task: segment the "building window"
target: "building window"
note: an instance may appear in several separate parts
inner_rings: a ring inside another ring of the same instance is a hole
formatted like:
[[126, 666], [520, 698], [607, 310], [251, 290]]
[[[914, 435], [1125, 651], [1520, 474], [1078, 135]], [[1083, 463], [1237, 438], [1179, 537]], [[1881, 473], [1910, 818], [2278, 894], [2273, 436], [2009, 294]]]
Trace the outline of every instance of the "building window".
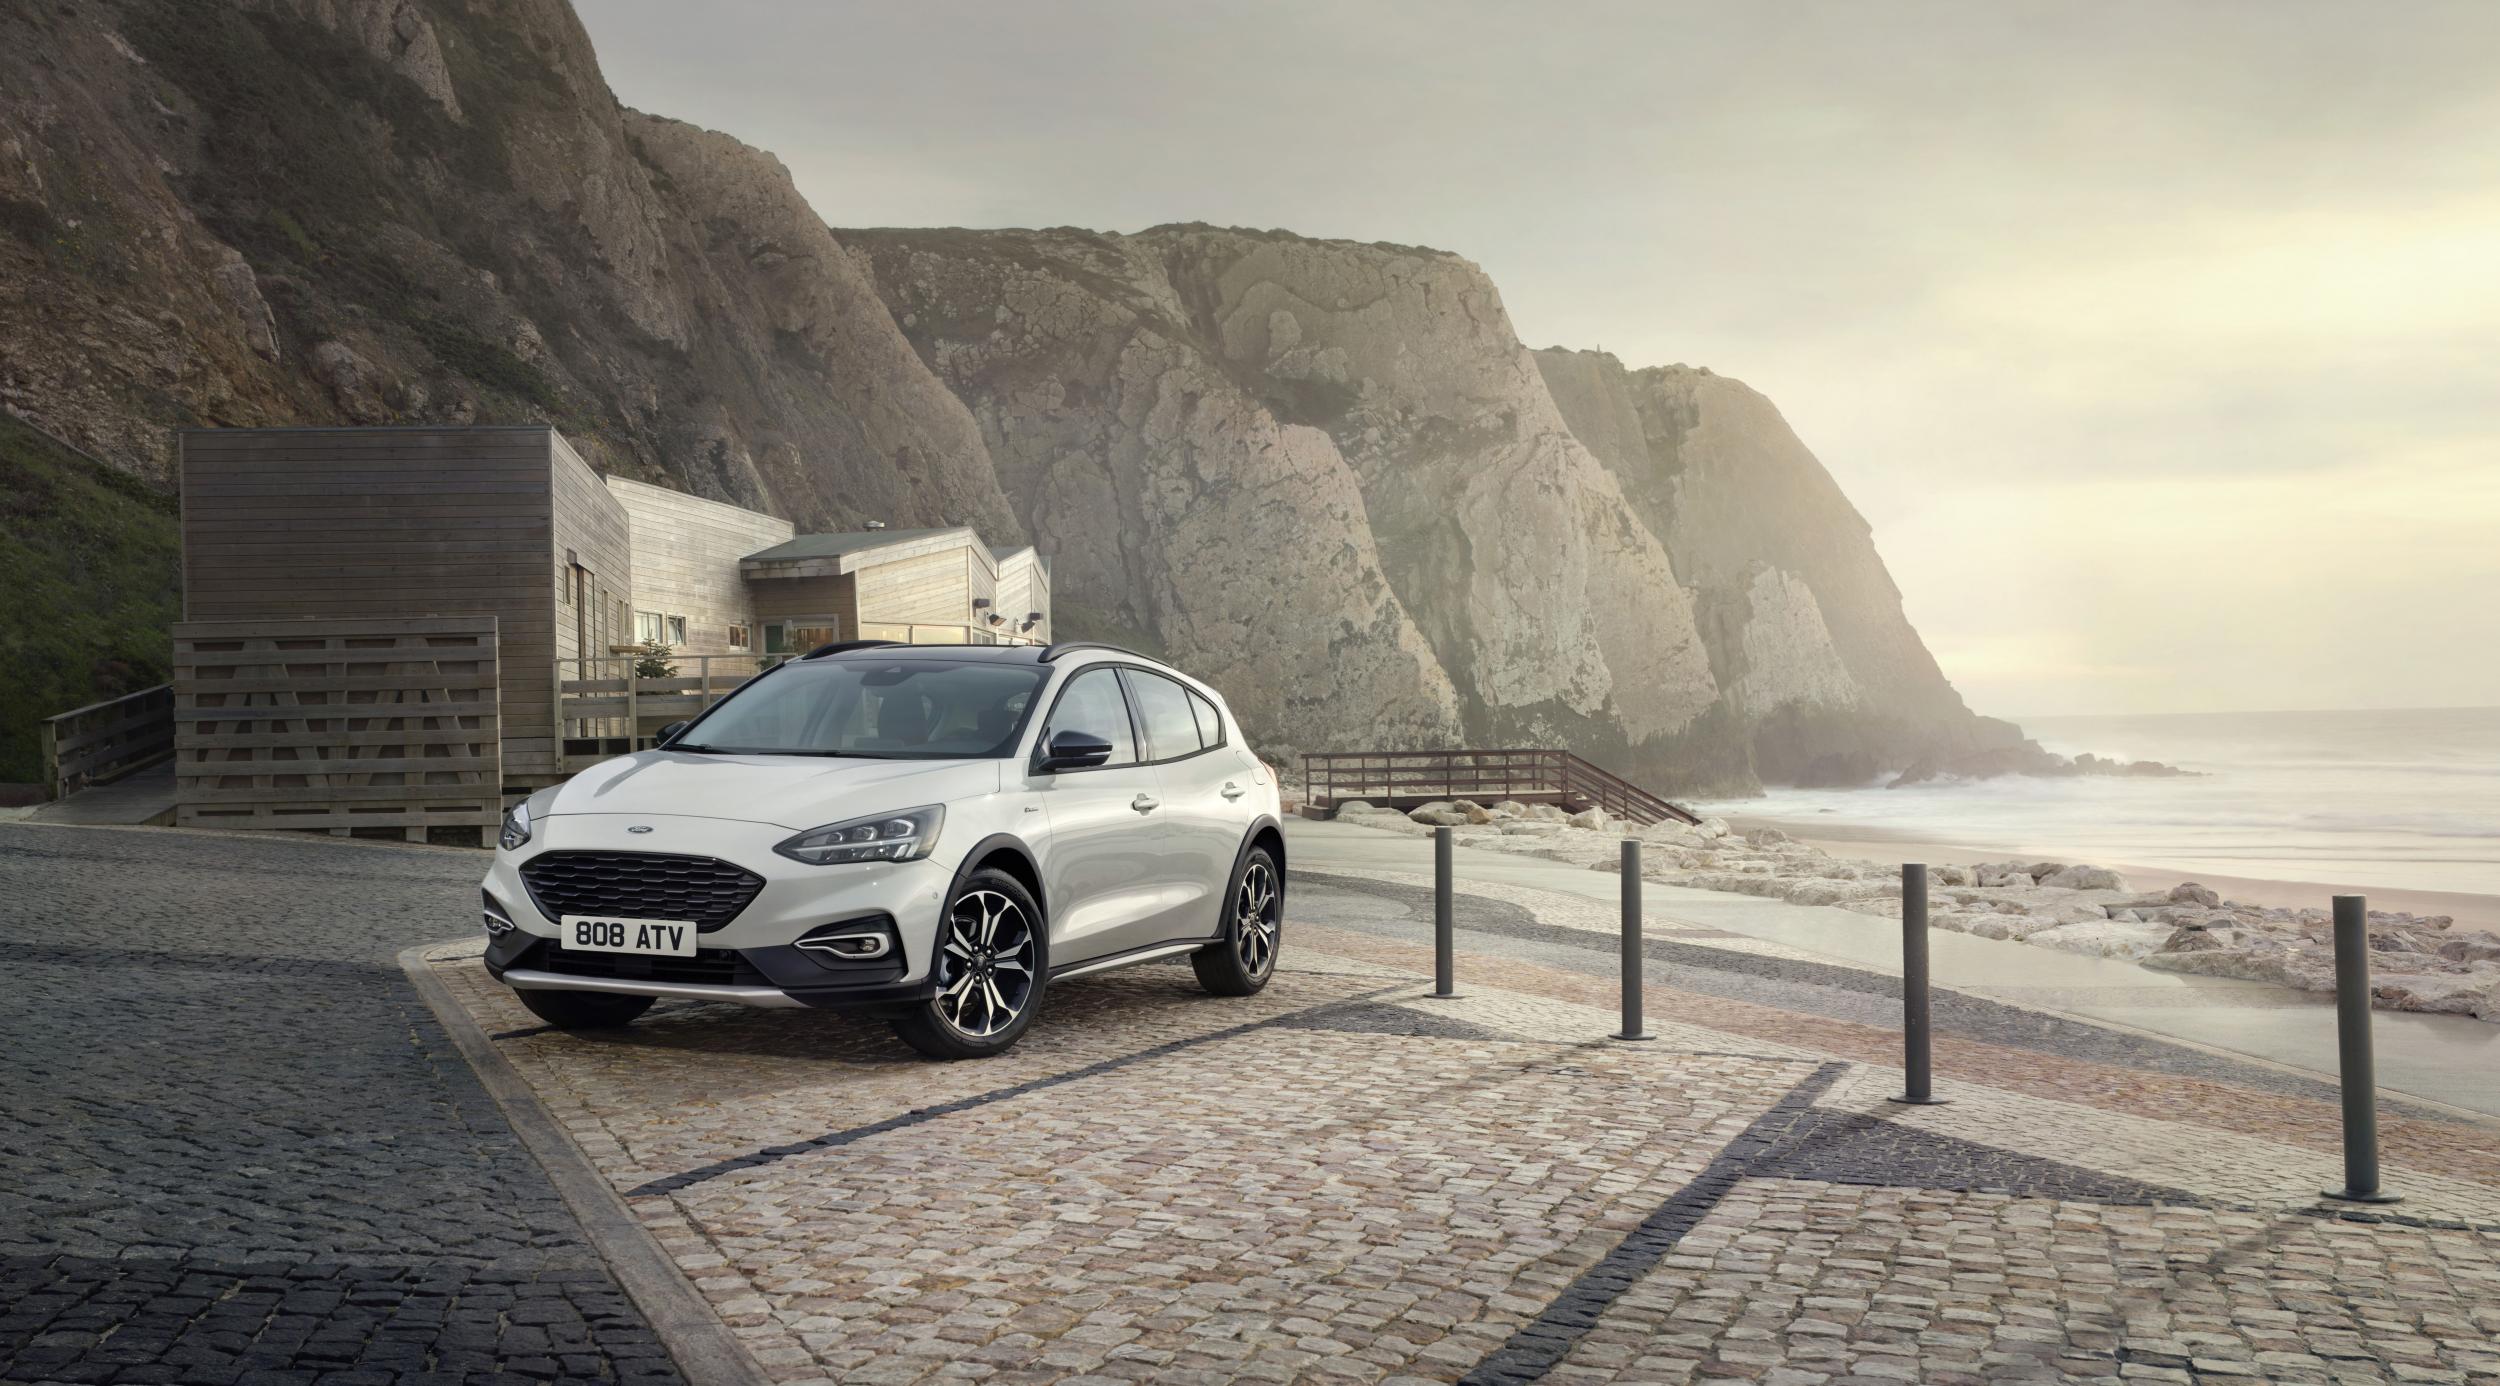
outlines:
[[765, 626], [767, 654], [801, 654], [837, 639], [836, 623], [828, 618], [804, 618], [769, 623]]
[[737, 651], [745, 651], [751, 649], [749, 627], [746, 623], [731, 623], [727, 629], [727, 643], [730, 649]]
[[636, 640], [640, 643], [647, 644], [659, 642], [663, 639], [662, 614], [657, 612], [637, 611], [635, 615]]
[[673, 646], [682, 646], [688, 644], [687, 617], [671, 615], [665, 618], [666, 638], [667, 643]]

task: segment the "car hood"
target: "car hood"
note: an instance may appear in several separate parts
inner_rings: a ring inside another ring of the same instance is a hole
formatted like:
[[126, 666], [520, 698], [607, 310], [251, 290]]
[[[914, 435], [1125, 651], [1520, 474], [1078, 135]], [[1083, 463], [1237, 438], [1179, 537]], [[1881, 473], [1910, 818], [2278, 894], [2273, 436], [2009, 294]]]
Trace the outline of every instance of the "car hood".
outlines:
[[892, 760], [708, 754], [654, 750], [603, 761], [556, 787], [531, 810], [540, 815], [634, 814], [716, 818], [772, 824], [801, 831], [850, 818], [997, 792], [1001, 763], [993, 760]]

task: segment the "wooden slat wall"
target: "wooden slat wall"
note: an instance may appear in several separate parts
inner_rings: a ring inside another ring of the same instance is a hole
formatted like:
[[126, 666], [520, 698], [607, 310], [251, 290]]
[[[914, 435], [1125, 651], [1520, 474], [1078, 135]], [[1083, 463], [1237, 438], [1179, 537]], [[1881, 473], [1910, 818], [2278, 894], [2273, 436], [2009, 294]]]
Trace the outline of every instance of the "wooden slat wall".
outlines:
[[181, 622], [174, 626], [176, 821], [184, 827], [347, 830], [363, 827], [397, 828], [416, 841], [432, 826], [474, 826], [490, 833], [502, 817], [502, 726], [496, 617]]
[[186, 615], [191, 622], [320, 620], [369, 624], [425, 616], [492, 617], [497, 634], [504, 769], [523, 782], [554, 778], [553, 693], [558, 584], [566, 575], [552, 492], [562, 483], [567, 530], [610, 591], [610, 609], [630, 598], [625, 517], [594, 474], [548, 426], [353, 429], [190, 430], [180, 434]]
[[749, 625], [751, 648], [761, 649], [761, 636], [753, 631], [756, 610], [738, 566], [740, 558], [790, 540], [794, 530], [788, 521], [731, 505], [619, 478], [608, 478], [607, 487], [626, 512], [631, 530], [634, 605], [638, 608], [688, 618], [688, 640], [682, 648], [689, 654], [729, 654], [728, 627], [733, 622]]
[[948, 551], [888, 562], [861, 565], [856, 575], [859, 618], [865, 622], [924, 622], [964, 624], [970, 620], [971, 572], [977, 567], [967, 544]]

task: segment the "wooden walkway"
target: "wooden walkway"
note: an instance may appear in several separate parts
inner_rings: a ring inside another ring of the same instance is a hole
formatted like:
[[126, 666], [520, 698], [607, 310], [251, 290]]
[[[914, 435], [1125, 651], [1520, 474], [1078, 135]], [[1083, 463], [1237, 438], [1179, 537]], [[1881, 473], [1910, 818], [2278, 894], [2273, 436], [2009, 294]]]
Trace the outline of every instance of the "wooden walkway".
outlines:
[[105, 784], [92, 786], [36, 808], [25, 821], [60, 824], [113, 825], [163, 825], [172, 823], [175, 804], [175, 780], [173, 762], [165, 761]]
[[1639, 825], [1672, 820], [1693, 825], [1700, 820], [1690, 812], [1567, 751], [1551, 748], [1309, 753], [1304, 755], [1305, 817], [1331, 818], [1341, 804], [1357, 800], [1401, 810], [1436, 801], [1466, 799], [1487, 804], [1504, 800], [1553, 804], [1572, 812], [1595, 807]]

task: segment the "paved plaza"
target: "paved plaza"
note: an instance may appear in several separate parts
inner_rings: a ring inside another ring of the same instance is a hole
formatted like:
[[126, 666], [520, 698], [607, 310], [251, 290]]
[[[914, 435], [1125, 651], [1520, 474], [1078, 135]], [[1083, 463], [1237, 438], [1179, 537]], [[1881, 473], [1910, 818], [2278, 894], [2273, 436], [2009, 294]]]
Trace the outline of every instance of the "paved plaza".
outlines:
[[[2316, 1197], [2341, 1178], [2333, 1088], [2316, 1078], [1968, 996], [1937, 996], [1939, 1107], [1899, 1106], [1898, 981], [1795, 949], [1699, 928], [1653, 927], [1647, 958], [1651, 1042], [1616, 1042], [1614, 914], [1588, 899], [1460, 880], [1458, 999], [1430, 998], [1429, 880], [1393, 871], [1294, 874], [1283, 969], [1259, 997], [1206, 997], [1183, 966], [1155, 965], [1062, 983], [1019, 1048], [989, 1063], [928, 1064], [871, 1022], [664, 1002], [628, 1031], [594, 1037], [549, 1032], [482, 973], [465, 938], [412, 954], [455, 1001], [446, 1031], [391, 960], [397, 948], [460, 934], [474, 901], [475, 854], [105, 829], [0, 829], [0, 931], [21, 958], [7, 976], [4, 1155], [14, 1176], [0, 1191], [0, 1376], [10, 1380], [459, 1380], [486, 1374], [672, 1379], [648, 1328], [451, 1044], [489, 1044], [604, 1184], [773, 1381], [1995, 1382], [2000, 1381], [2500, 1382], [2500, 1129], [2437, 1110], [2390, 1104], [2384, 1127], [2393, 1207], [2354, 1210]], [[164, 1370], [231, 1348], [206, 1377]]]

